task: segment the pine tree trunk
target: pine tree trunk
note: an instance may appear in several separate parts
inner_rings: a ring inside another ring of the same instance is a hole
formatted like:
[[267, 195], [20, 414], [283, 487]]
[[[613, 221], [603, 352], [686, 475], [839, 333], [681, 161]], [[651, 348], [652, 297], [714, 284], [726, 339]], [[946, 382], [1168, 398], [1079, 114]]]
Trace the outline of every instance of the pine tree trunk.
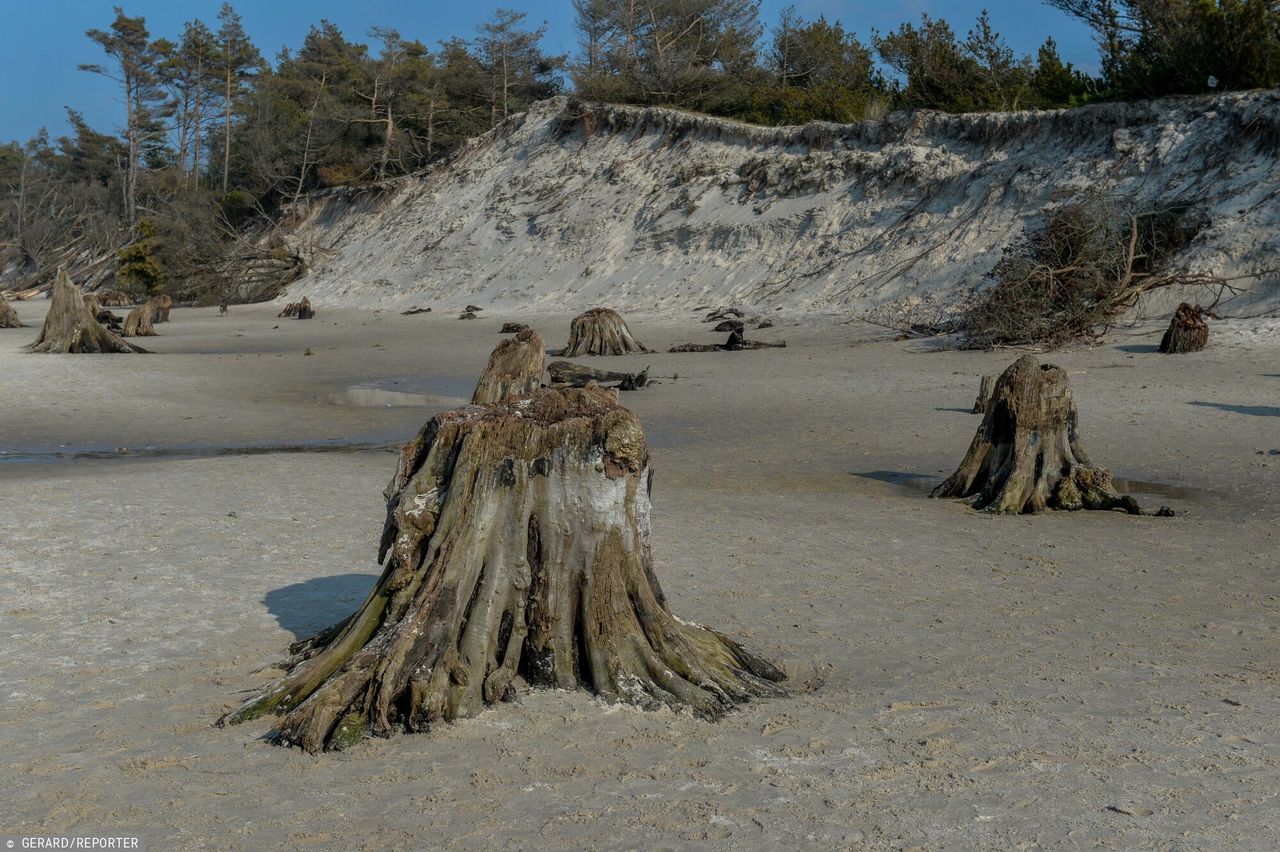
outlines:
[[51, 303], [40, 335], [29, 348], [30, 352], [51, 353], [142, 353], [148, 351], [126, 341], [98, 323], [79, 290], [72, 282], [65, 269], [60, 268], [51, 293]]
[[1051, 507], [1070, 510], [1120, 508], [1132, 514], [1142, 514], [1133, 498], [1116, 493], [1109, 470], [1092, 463], [1078, 435], [1078, 414], [1065, 370], [1052, 365], [1040, 365], [1036, 358], [1026, 354], [1007, 369], [997, 380], [982, 422], [960, 467], [931, 493], [934, 497], [964, 497], [974, 508], [993, 513], [1035, 513]]
[[687, 707], [708, 720], [751, 698], [781, 694], [781, 671], [722, 634], [671, 615], [655, 574], [649, 534], [651, 471], [643, 432], [635, 415], [617, 404], [617, 393], [592, 387], [582, 390], [541, 390], [529, 396], [484, 406], [469, 406], [433, 417], [405, 450], [387, 492], [387, 518], [379, 554], [385, 571], [359, 610], [340, 625], [294, 647], [296, 656], [286, 677], [222, 718], [219, 723], [235, 723], [273, 712], [285, 714], [276, 727], [280, 741], [313, 752], [350, 746], [366, 734], [385, 737], [398, 730], [423, 731], [435, 724], [477, 715], [489, 704], [514, 698], [518, 677], [534, 686], [590, 690], [602, 699], [645, 707]]
[[567, 357], [590, 355], [622, 355], [632, 353], [647, 353], [652, 352], [633, 337], [625, 321], [617, 312], [607, 308], [594, 308], [583, 313], [572, 321], [569, 342], [558, 354]]
[[514, 336], [501, 342], [493, 351], [473, 393], [472, 404], [483, 404], [497, 402], [510, 396], [531, 393], [539, 388], [545, 367], [545, 344], [542, 338], [536, 331], [526, 328]]

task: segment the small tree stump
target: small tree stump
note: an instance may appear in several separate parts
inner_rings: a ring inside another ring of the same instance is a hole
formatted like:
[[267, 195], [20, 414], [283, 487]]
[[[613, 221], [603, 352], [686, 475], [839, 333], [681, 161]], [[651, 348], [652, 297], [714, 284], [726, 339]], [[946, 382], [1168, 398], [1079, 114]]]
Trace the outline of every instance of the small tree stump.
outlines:
[[154, 305], [152, 320], [155, 323], [162, 323], [170, 321], [170, 313], [173, 303], [172, 297], [167, 294], [160, 294], [149, 300]]
[[981, 414], [985, 413], [987, 405], [993, 393], [998, 376], [994, 375], [983, 375], [980, 380], [980, 388], [973, 407], [972, 412], [976, 414]]
[[616, 311], [606, 308], [594, 308], [572, 319], [569, 343], [559, 354], [566, 357], [574, 357], [590, 355], [622, 355], [632, 353], [647, 353], [652, 352], [636, 340], [631, 334], [625, 321]]
[[592, 381], [601, 386], [616, 383], [620, 390], [631, 391], [645, 387], [648, 382], [648, 368], [639, 373], [629, 373], [598, 370], [563, 360], [556, 360], [547, 365], [547, 371], [550, 379], [549, 386], [555, 388], [586, 388]]
[[303, 297], [299, 302], [289, 303], [277, 316], [283, 318], [308, 319], [314, 318], [315, 312], [310, 303], [308, 297]]
[[493, 403], [514, 395], [531, 393], [540, 387], [546, 361], [545, 343], [539, 334], [531, 329], [526, 329], [515, 336], [501, 342], [493, 351], [473, 393], [472, 404]]
[[14, 308], [3, 296], [0, 296], [0, 328], [18, 328], [25, 327], [25, 324], [20, 321]]
[[385, 569], [363, 606], [346, 621], [296, 646], [288, 675], [219, 720], [222, 725], [274, 713], [285, 714], [275, 727], [280, 742], [312, 752], [345, 748], [364, 736], [423, 731], [438, 723], [474, 716], [491, 703], [514, 699], [517, 675], [535, 687], [589, 690], [606, 701], [653, 707], [689, 708], [709, 720], [752, 698], [781, 694], [782, 671], [717, 631], [672, 616], [656, 576], [649, 540], [651, 472], [643, 431], [635, 415], [618, 405], [616, 392], [591, 387], [581, 390], [540, 390], [529, 396], [485, 406], [471, 406], [434, 416], [404, 450], [396, 474], [386, 490], [387, 516], [378, 556]]
[[124, 337], [156, 336], [157, 334], [152, 324], [155, 308], [154, 303], [149, 300], [145, 303], [135, 308], [126, 316], [122, 333]]
[[94, 293], [102, 307], [122, 307], [134, 304], [134, 300], [127, 294], [118, 290], [103, 290]]
[[1163, 336], [1159, 348], [1159, 352], [1167, 354], [1189, 353], [1203, 350], [1207, 345], [1209, 329], [1202, 308], [1184, 302], [1179, 305], [1168, 329]]
[[516, 322], [508, 322], [503, 325], [499, 333], [504, 334], [513, 334], [518, 333], [529, 328], [527, 324]]
[[1132, 514], [1143, 514], [1133, 498], [1116, 493], [1109, 470], [1093, 464], [1084, 448], [1078, 433], [1078, 415], [1066, 371], [1052, 365], [1040, 365], [1036, 358], [1027, 354], [1020, 358], [998, 378], [982, 422], [960, 467], [930, 494], [934, 497], [964, 497], [974, 508], [993, 513], [1037, 513], [1047, 509], [1122, 509]]
[[81, 292], [72, 282], [65, 269], [60, 267], [52, 291], [52, 300], [40, 335], [27, 351], [43, 353], [143, 353], [147, 350], [130, 343], [101, 325], [86, 306]]
[[464, 309], [465, 312], [473, 312], [471, 313], [479, 312], [483, 310], [481, 307], [476, 306], [472, 304], [468, 304]]

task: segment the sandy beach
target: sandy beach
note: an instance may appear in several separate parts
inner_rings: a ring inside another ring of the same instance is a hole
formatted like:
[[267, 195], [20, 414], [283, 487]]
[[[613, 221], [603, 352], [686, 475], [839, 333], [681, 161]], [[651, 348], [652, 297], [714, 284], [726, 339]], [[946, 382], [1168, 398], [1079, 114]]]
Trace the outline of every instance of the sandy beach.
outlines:
[[[565, 341], [571, 314], [531, 317], [486, 310], [469, 323], [446, 311], [420, 315], [323, 307], [311, 322], [277, 319], [272, 305], [176, 310], [144, 356], [27, 356], [46, 302], [15, 303], [30, 328], [0, 331], [0, 641], [1, 810], [8, 830], [52, 834], [139, 830], [159, 849], [574, 848], [1010, 849], [1051, 848], [1273, 849], [1280, 830], [1280, 320], [1214, 322], [1209, 350], [1189, 356], [1157, 355], [1160, 326], [1117, 329], [1101, 345], [1045, 355], [1071, 373], [1087, 447], [1146, 507], [1171, 506], [1173, 519], [1090, 512], [995, 518], [926, 494], [958, 464], [980, 420], [970, 412], [980, 375], [1001, 371], [1019, 352], [954, 352], [830, 318], [786, 319], [756, 336], [788, 341], [785, 351], [632, 356], [586, 362], [613, 370], [651, 367], [660, 384], [623, 397], [644, 423], [655, 466], [653, 536], [659, 574], [674, 612], [726, 631], [797, 673], [791, 696], [753, 703], [719, 722], [603, 704], [584, 692], [531, 691], [474, 719], [314, 757], [263, 742], [270, 720], [219, 730], [213, 720], [265, 680], [289, 643], [350, 614], [377, 578], [376, 547], [396, 451], [432, 414], [464, 403], [504, 320], [529, 321], [554, 346]], [[721, 339], [693, 315], [628, 315], [634, 334], [653, 348]]]

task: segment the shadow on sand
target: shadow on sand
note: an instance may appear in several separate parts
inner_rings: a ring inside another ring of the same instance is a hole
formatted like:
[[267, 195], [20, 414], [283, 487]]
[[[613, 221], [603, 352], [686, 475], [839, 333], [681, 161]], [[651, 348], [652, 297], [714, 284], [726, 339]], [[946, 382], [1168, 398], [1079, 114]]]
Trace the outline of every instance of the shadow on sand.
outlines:
[[1156, 344], [1127, 344], [1125, 345], [1119, 345], [1114, 348], [1120, 351], [1131, 353], [1154, 353], [1159, 351], [1159, 346]]
[[1244, 405], [1199, 401], [1193, 401], [1188, 404], [1195, 406], [1211, 408], [1225, 411], [1253, 416], [1270, 417], [1280, 417], [1280, 407], [1261, 405]]
[[295, 639], [306, 638], [352, 614], [360, 605], [377, 580], [377, 574], [344, 574], [332, 576], [316, 578], [270, 591], [263, 597], [263, 602], [282, 628], [294, 634]]

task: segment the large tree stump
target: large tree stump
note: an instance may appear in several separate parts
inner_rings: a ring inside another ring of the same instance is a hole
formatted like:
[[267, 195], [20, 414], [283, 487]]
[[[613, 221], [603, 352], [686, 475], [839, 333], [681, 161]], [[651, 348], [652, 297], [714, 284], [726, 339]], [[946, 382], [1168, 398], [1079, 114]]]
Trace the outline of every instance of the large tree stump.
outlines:
[[18, 317], [16, 311], [8, 301], [2, 296], [0, 296], [0, 328], [20, 328], [25, 326]]
[[622, 355], [632, 353], [647, 353], [652, 352], [633, 337], [625, 321], [616, 311], [606, 308], [593, 308], [574, 318], [571, 324], [569, 343], [559, 354], [568, 358], [589, 355]]
[[592, 382], [602, 386], [615, 383], [620, 390], [631, 391], [645, 387], [648, 383], [648, 368], [638, 373], [603, 371], [580, 365], [564, 360], [556, 360], [547, 365], [547, 371], [550, 379], [548, 386], [556, 388], [584, 388]]
[[995, 513], [1035, 513], [1050, 507], [1064, 509], [1122, 509], [1135, 515], [1142, 513], [1134, 499], [1116, 493], [1109, 470], [1092, 463], [1078, 435], [1078, 415], [1066, 371], [1052, 365], [1040, 365], [1036, 358], [1027, 354], [1020, 358], [998, 378], [981, 424], [960, 467], [931, 493], [934, 497], [964, 497], [974, 508]]
[[482, 404], [496, 402], [512, 395], [531, 393], [540, 387], [546, 361], [545, 343], [539, 334], [531, 329], [525, 329], [513, 337], [502, 341], [493, 351], [473, 393], [472, 404]]
[[1160, 353], [1171, 354], [1189, 353], [1203, 350], [1207, 345], [1209, 329], [1202, 308], [1184, 302], [1179, 305], [1168, 329], [1163, 336], [1159, 348]]
[[81, 291], [74, 285], [65, 270], [60, 268], [52, 289], [52, 300], [40, 335], [27, 351], [45, 353], [142, 353], [148, 351], [130, 343], [98, 323], [83, 299]]
[[160, 294], [149, 300], [154, 305], [152, 320], [155, 323], [164, 323], [170, 321], [170, 313], [173, 303], [171, 296], [167, 294]]
[[280, 741], [312, 752], [349, 746], [366, 733], [384, 737], [398, 730], [424, 731], [434, 724], [477, 715], [488, 704], [514, 698], [517, 676], [534, 686], [589, 690], [605, 700], [649, 707], [689, 708], [708, 720], [753, 697], [779, 694], [783, 673], [722, 633], [672, 616], [655, 574], [649, 533], [651, 473], [644, 435], [636, 416], [618, 404], [616, 392], [590, 387], [583, 390], [541, 390], [529, 396], [481, 407], [468, 406], [433, 417], [403, 452], [399, 467], [386, 491], [387, 517], [379, 552], [385, 570], [360, 609], [340, 625], [298, 645], [286, 676], [221, 719], [231, 724], [272, 712], [285, 714], [276, 727]]
[[126, 316], [122, 333], [124, 337], [156, 336], [157, 334], [152, 324], [152, 320], [155, 310], [155, 305], [153, 301], [149, 300], [143, 304], [136, 307]]

